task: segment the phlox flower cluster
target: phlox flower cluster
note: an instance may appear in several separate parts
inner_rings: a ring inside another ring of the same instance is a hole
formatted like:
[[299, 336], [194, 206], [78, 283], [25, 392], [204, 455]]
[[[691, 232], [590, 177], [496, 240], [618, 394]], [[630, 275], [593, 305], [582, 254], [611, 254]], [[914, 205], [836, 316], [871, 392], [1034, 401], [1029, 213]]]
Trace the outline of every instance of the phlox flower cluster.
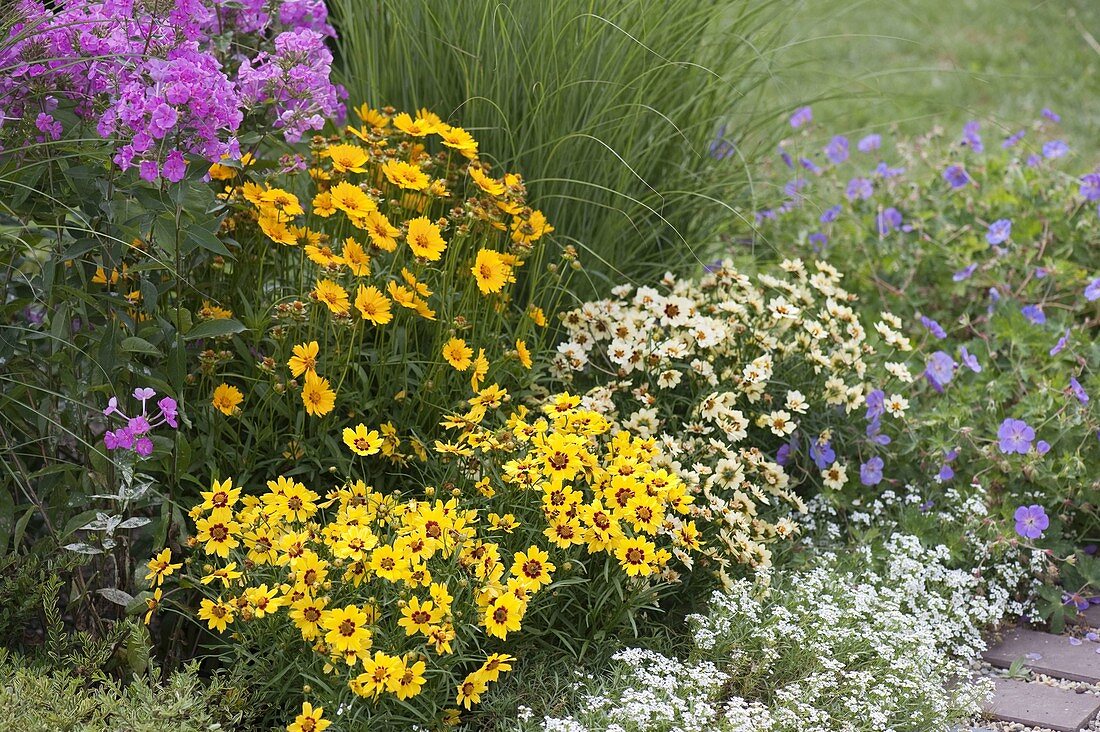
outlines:
[[[16, 22], [0, 46], [0, 65], [7, 70], [0, 82], [0, 143], [7, 146], [60, 139], [66, 125], [77, 119], [92, 123], [97, 134], [115, 144], [114, 162], [123, 170], [137, 168], [142, 179], [180, 181], [186, 173], [188, 155], [212, 160], [241, 157], [236, 137], [247, 112], [272, 110], [275, 124], [289, 141], [296, 141], [306, 129], [321, 129], [326, 118], [342, 116], [341, 90], [330, 81], [331, 55], [324, 46], [325, 33], [332, 35], [323, 2], [251, 2], [231, 12], [222, 13], [222, 4], [213, 0], [173, 0], [154, 4], [132, 0], [67, 0], [49, 5], [33, 0], [19, 0]], [[257, 54], [249, 59], [245, 48]]]
[[131, 417], [126, 415], [119, 407], [118, 397], [112, 396], [102, 414], [107, 417], [116, 417], [124, 421], [125, 425], [114, 430], [107, 430], [104, 435], [104, 445], [108, 451], [130, 450], [142, 457], [148, 457], [153, 453], [154, 447], [151, 437], [154, 430], [161, 426], [166, 425], [172, 429], [178, 429], [178, 406], [175, 399], [166, 396], [156, 401], [156, 411], [150, 411], [148, 403], [155, 398], [156, 392], [150, 388], [136, 388], [132, 394], [133, 399], [141, 401], [141, 413]]
[[[899, 393], [912, 378], [903, 360], [882, 362], [851, 304], [855, 298], [840, 286], [840, 273], [821, 261], [810, 271], [799, 259], [783, 262], [781, 277], [763, 273], [754, 279], [723, 263], [712, 265], [699, 280], [665, 278], [660, 287], [616, 288], [613, 298], [587, 303], [562, 315], [568, 339], [559, 345], [554, 365], [561, 377], [588, 391], [584, 402], [616, 421], [622, 430], [659, 440], [670, 458], [669, 468], [689, 486], [705, 514], [713, 556], [764, 567], [770, 562], [769, 542], [792, 536], [796, 527], [786, 514], [803, 506], [794, 491], [805, 477], [831, 491], [849, 491], [857, 478], [870, 487], [884, 480], [885, 462], [874, 453], [891, 441], [887, 434], [904, 415], [909, 401]], [[902, 353], [911, 347], [896, 318], [885, 312], [875, 328], [887, 351]], [[858, 470], [853, 458], [862, 457]]]

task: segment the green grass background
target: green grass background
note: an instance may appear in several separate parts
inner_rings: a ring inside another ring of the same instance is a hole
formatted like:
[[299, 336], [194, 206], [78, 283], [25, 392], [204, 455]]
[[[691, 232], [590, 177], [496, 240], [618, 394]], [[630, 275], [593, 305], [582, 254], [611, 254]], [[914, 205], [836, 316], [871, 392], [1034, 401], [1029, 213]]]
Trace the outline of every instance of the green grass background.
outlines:
[[[1100, 1], [1091, 0], [808, 0], [791, 7], [788, 46], [777, 55], [777, 69], [770, 93], [777, 105], [795, 106], [800, 100], [812, 101], [815, 118], [829, 134], [898, 127], [906, 133], [924, 132], [936, 121], [949, 129], [973, 118], [1000, 120], [1008, 133], [1036, 118], [1044, 106], [1061, 113], [1066, 136], [1078, 153], [1100, 161], [1100, 155], [1090, 150], [1100, 138]], [[989, 124], [983, 124], [987, 146], [1001, 141]]]

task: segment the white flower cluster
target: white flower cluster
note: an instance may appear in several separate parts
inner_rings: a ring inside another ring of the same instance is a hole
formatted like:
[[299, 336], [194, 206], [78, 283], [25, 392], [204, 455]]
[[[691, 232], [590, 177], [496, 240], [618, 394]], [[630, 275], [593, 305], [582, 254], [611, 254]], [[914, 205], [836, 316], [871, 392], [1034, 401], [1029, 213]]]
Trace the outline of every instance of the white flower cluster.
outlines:
[[[852, 304], [857, 299], [840, 286], [841, 274], [824, 262], [815, 262], [812, 274], [800, 259], [781, 263], [781, 276], [741, 274], [727, 262], [713, 267], [699, 279], [678, 279], [669, 273], [657, 287], [615, 287], [612, 298], [590, 302], [561, 315], [569, 338], [559, 346], [555, 364], [556, 375], [584, 393], [584, 405], [616, 421], [619, 428], [661, 441], [669, 464], [697, 495], [696, 506], [713, 531], [704, 538], [719, 566], [728, 559], [760, 568], [770, 565], [769, 543], [795, 534], [790, 510], [803, 510], [791, 476], [807, 473], [829, 489], [843, 490], [855, 473], [842, 455], [815, 469], [804, 453], [811, 443], [845, 433], [843, 444], [853, 450], [869, 442], [861, 416], [854, 415], [871, 391], [912, 380], [903, 362], [882, 362]], [[897, 317], [885, 312], [875, 328], [886, 350], [899, 353], [911, 348]], [[801, 461], [811, 469], [792, 472], [778, 463], [777, 450], [801, 444]], [[909, 401], [898, 393], [883, 400], [887, 420], [902, 419]]]
[[[965, 660], [977, 650], [976, 626], [989, 620], [996, 611], [975, 598], [975, 579], [966, 572], [949, 569], [944, 548], [924, 549], [916, 536], [898, 535], [885, 544], [884, 571], [843, 571], [840, 567], [854, 558], [822, 557], [820, 566], [796, 573], [772, 576], [769, 585], [742, 580], [714, 596], [707, 616], [692, 616], [695, 650], [683, 661], [650, 651], [632, 650], [619, 653], [616, 674], [589, 691], [571, 717], [530, 720], [523, 730], [567, 730], [571, 732], [640, 732], [644, 730], [740, 732], [906, 732], [948, 730], [976, 714], [989, 689], [988, 682], [949, 684], [967, 675]], [[871, 556], [855, 557], [870, 567]]]

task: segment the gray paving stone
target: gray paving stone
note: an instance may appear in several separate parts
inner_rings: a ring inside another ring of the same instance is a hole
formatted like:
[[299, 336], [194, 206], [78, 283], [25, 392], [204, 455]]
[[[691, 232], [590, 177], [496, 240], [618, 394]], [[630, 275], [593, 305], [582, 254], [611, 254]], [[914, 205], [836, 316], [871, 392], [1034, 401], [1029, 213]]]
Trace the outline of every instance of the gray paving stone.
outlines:
[[1023, 659], [1023, 665], [1034, 671], [1058, 678], [1095, 683], [1100, 682], [1100, 644], [1085, 641], [1078, 645], [1072, 645], [1067, 637], [1023, 629], [1008, 631], [1001, 643], [984, 652], [982, 657], [994, 666], [1007, 668], [1018, 659]]
[[1080, 616], [1083, 616], [1084, 623], [1090, 627], [1095, 628], [1100, 628], [1100, 605], [1091, 605], [1085, 610], [1080, 612]]
[[1018, 723], [1028, 726], [1038, 726], [1062, 732], [1078, 732], [1086, 727], [1091, 719], [1100, 711], [1100, 696], [1084, 694], [1039, 683], [1005, 679], [998, 679], [995, 683], [995, 692], [985, 706], [985, 712], [1000, 721]]

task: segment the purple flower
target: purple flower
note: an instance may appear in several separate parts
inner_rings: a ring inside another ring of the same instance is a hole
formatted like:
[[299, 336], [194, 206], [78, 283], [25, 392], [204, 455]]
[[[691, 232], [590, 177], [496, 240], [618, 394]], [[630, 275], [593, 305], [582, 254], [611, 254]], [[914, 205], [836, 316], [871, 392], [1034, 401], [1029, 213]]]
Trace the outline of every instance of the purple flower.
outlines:
[[1053, 357], [1062, 351], [1066, 346], [1070, 337], [1070, 330], [1066, 329], [1064, 334], [1050, 350], [1049, 355]]
[[902, 216], [896, 208], [892, 207], [888, 207], [878, 214], [877, 219], [878, 232], [880, 236], [884, 236], [894, 230], [898, 229], [902, 224]]
[[881, 136], [878, 134], [869, 134], [860, 140], [857, 145], [858, 150], [863, 153], [867, 153], [879, 149], [881, 145]]
[[880, 457], [876, 456], [871, 458], [860, 466], [860, 479], [862, 484], [868, 486], [874, 486], [881, 482], [883, 478], [883, 472], [884, 462]]
[[157, 162], [150, 160], [143, 160], [139, 166], [139, 173], [141, 178], [148, 182], [153, 182], [158, 178], [159, 170]]
[[1028, 167], [1036, 167], [1043, 160], [1039, 155], [1033, 153], [1029, 155], [1025, 162]]
[[793, 168], [793, 162], [791, 157], [781, 146], [779, 149], [780, 156], [784, 163], [788, 168]]
[[709, 146], [709, 155], [716, 160], [723, 160], [731, 156], [735, 153], [735, 146], [725, 138], [727, 126], [723, 123], [719, 128]]
[[1018, 535], [1027, 539], [1036, 539], [1041, 537], [1043, 532], [1049, 527], [1049, 520], [1042, 506], [1036, 505], [1021, 506], [1016, 509], [1014, 516], [1016, 523], [1015, 529]]
[[930, 355], [926, 363], [926, 368], [924, 374], [936, 390], [942, 392], [944, 386], [952, 380], [954, 374], [955, 362], [949, 354], [941, 350]]
[[1071, 391], [1077, 400], [1082, 404], [1086, 404], [1090, 402], [1090, 397], [1084, 388], [1075, 377], [1070, 377], [1069, 382]]
[[828, 239], [826, 235], [820, 232], [816, 232], [809, 235], [808, 240], [813, 246], [813, 250], [818, 253], [828, 243]]
[[811, 160], [803, 157], [799, 159], [800, 165], [805, 169], [815, 174], [820, 174], [823, 170]]
[[875, 420], [885, 414], [885, 392], [881, 389], [874, 389], [866, 395], [865, 400], [866, 408], [865, 419], [869, 421]]
[[147, 418], [143, 415], [138, 415], [128, 420], [127, 426], [130, 432], [135, 436], [144, 434], [150, 430], [151, 426]]
[[178, 404], [172, 397], [164, 397], [156, 403], [165, 422], [173, 428], [178, 428], [177, 416], [178, 412]]
[[118, 402], [117, 397], [112, 396], [109, 400], [107, 408], [102, 411], [105, 416], [109, 416], [115, 413], [119, 413], [118, 406], [117, 408]]
[[935, 503], [933, 499], [928, 499], [920, 504], [918, 508], [922, 513], [926, 513], [930, 511], [934, 507]]
[[954, 478], [955, 472], [949, 464], [944, 463], [940, 468], [936, 478], [940, 482], [946, 482]]
[[818, 439], [811, 442], [809, 452], [811, 458], [820, 470], [824, 470], [836, 460], [836, 455], [831, 446], [831, 441], [827, 440], [823, 440], [819, 437]]
[[1048, 108], [1043, 108], [1041, 111], [1042, 116], [1056, 123], [1060, 122], [1061, 118], [1057, 113]]
[[888, 166], [886, 162], [882, 161], [875, 168], [875, 174], [887, 179], [893, 178], [901, 175], [905, 172], [905, 168], [893, 168]]
[[971, 180], [965, 169], [960, 165], [954, 164], [947, 167], [943, 173], [943, 178], [950, 184], [953, 189], [958, 189], [967, 185]]
[[1100, 201], [1100, 173], [1094, 172], [1083, 176], [1080, 180], [1080, 187], [1079, 192], [1087, 201], [1092, 202]]
[[130, 449], [134, 441], [134, 435], [126, 428], [121, 428], [112, 432], [105, 433], [104, 440], [106, 446], [108, 450], [123, 449]]
[[836, 220], [841, 210], [841, 206], [838, 204], [826, 209], [821, 215], [819, 219], [820, 223], [829, 223]]
[[1050, 451], [1051, 447], [1050, 443], [1044, 440], [1039, 440], [1035, 445], [1037, 453], [1041, 456], [1046, 454]]
[[960, 356], [964, 365], [966, 365], [973, 373], [980, 373], [982, 368], [976, 356], [968, 351], [967, 346], [960, 346]]
[[998, 431], [998, 447], [1003, 454], [1027, 454], [1035, 437], [1035, 431], [1025, 421], [1007, 417], [1002, 423]]
[[984, 148], [981, 137], [979, 133], [980, 129], [980, 122], [971, 120], [965, 124], [963, 130], [963, 143], [967, 145], [973, 150], [978, 153], [984, 152]]
[[954, 273], [952, 279], [956, 282], [960, 282], [970, 278], [976, 270], [978, 265], [974, 263]]
[[176, 150], [168, 154], [162, 167], [162, 171], [165, 178], [169, 181], [175, 183], [183, 179], [186, 173], [186, 161], [183, 155], [180, 151]]
[[826, 157], [835, 165], [840, 164], [847, 160], [849, 156], [849, 143], [846, 137], [839, 135], [833, 137], [824, 149]]
[[1084, 291], [1084, 295], [1087, 301], [1091, 302], [1100, 299], [1100, 276], [1090, 282], [1086, 287]]
[[143, 457], [148, 457], [153, 451], [153, 442], [147, 437], [142, 437], [134, 442], [134, 451]]
[[1022, 129], [1005, 139], [1002, 143], [1002, 149], [1008, 149], [1013, 147], [1026, 135], [1026, 130]]
[[863, 199], [864, 200], [870, 198], [873, 194], [873, 185], [871, 180], [860, 177], [855, 177], [848, 182], [846, 190], [846, 195], [849, 200]]
[[791, 460], [792, 445], [788, 443], [784, 443], [778, 450], [776, 454], [776, 461], [779, 465], [784, 466], [788, 465]]
[[989, 225], [986, 237], [987, 241], [990, 245], [997, 245], [1002, 243], [1008, 239], [1011, 235], [1012, 223], [1011, 219], [999, 219]]
[[143, 402], [155, 396], [156, 392], [151, 388], [145, 387], [147, 388], [136, 388], [133, 392], [133, 397]]
[[1022, 315], [1032, 324], [1039, 325], [1045, 324], [1046, 320], [1046, 317], [1040, 305], [1026, 305], [1021, 308]]
[[1053, 140], [1044, 144], [1042, 150], [1043, 157], [1047, 159], [1056, 159], [1065, 156], [1069, 151], [1069, 147], [1063, 140]]
[[938, 322], [921, 314], [920, 319], [921, 324], [929, 330], [936, 338], [941, 340], [947, 338], [947, 333]]
[[791, 116], [789, 121], [792, 128], [798, 128], [812, 121], [813, 117], [811, 108], [807, 105], [796, 110]]

